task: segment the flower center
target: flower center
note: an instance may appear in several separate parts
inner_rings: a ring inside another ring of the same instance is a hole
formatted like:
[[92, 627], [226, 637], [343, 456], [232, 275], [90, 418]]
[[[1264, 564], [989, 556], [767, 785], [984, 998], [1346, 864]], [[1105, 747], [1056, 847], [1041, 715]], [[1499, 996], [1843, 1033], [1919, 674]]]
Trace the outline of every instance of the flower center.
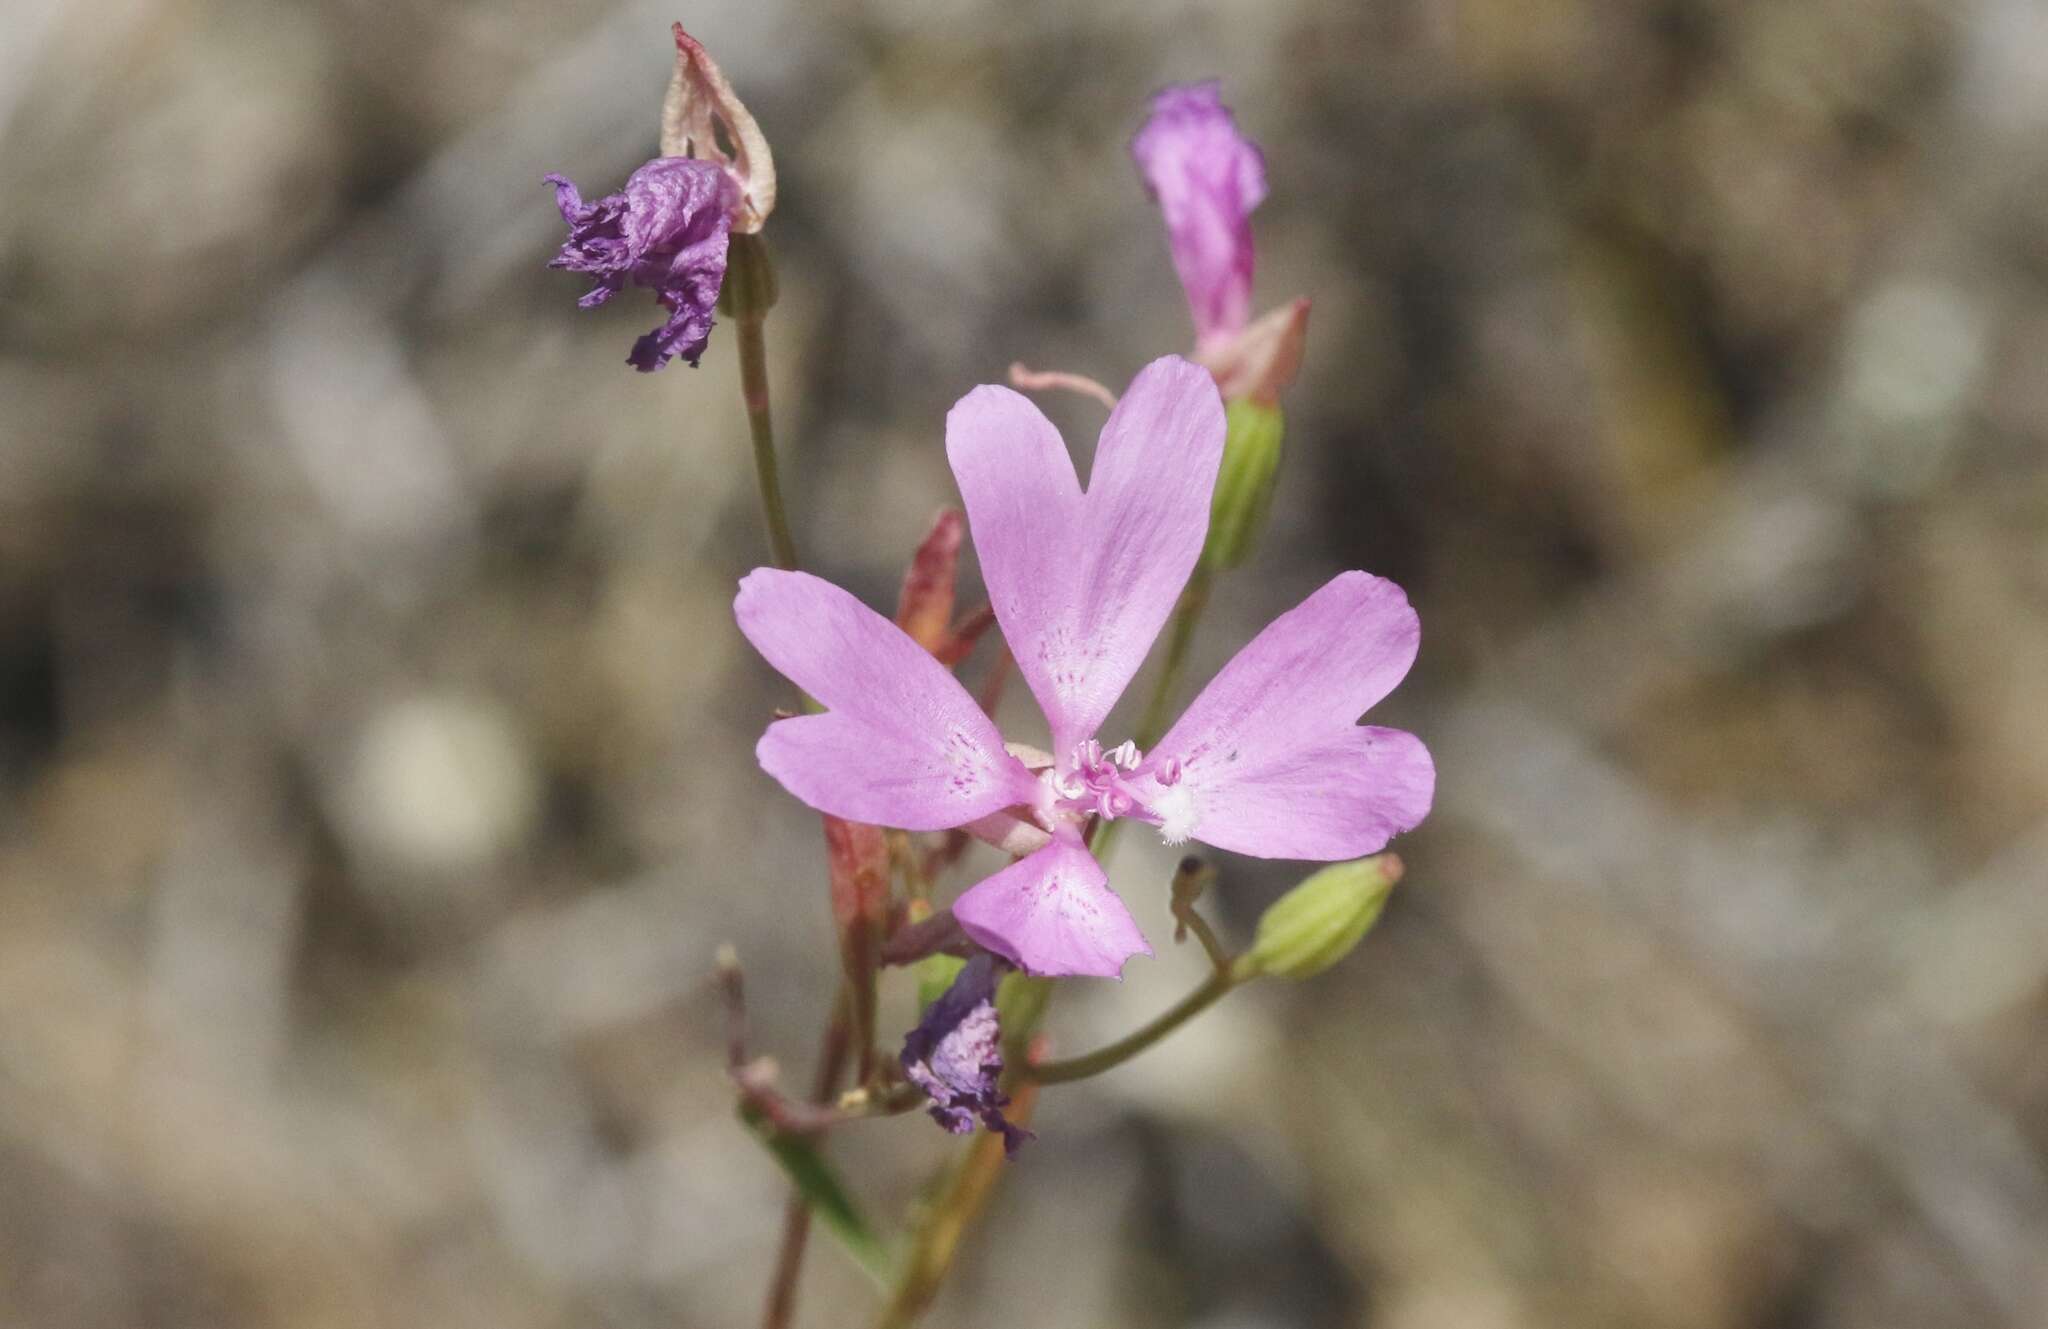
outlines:
[[[1091, 739], [1076, 746], [1071, 765], [1063, 774], [1046, 773], [1056, 797], [1055, 806], [1065, 811], [1097, 815], [1106, 821], [1134, 814], [1145, 820], [1156, 822], [1161, 820], [1155, 811], [1138, 800], [1129, 779], [1142, 763], [1142, 755], [1132, 740], [1106, 751], [1098, 741]], [[1158, 784], [1170, 787], [1179, 783], [1180, 769], [1177, 759], [1151, 775]]]

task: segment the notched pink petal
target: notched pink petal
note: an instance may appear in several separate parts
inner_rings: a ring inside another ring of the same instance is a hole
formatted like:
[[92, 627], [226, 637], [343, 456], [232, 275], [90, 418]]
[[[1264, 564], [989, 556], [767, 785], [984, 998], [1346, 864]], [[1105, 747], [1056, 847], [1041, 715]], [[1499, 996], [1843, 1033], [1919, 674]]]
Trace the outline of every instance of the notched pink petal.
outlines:
[[1207, 372], [1188, 361], [1169, 355], [1141, 370], [1103, 428], [1089, 485], [1083, 495], [1062, 439], [1031, 403], [1004, 388], [982, 387], [962, 399], [948, 419], [948, 454], [964, 498], [990, 598], [1016, 662], [1052, 727], [1055, 756], [1066, 762], [1075, 744], [1093, 735], [1141, 665], [1201, 553], [1226, 426], [1220, 399]]
[[1056, 841], [981, 882], [959, 897], [952, 914], [970, 938], [1034, 975], [1117, 977], [1130, 956], [1153, 953], [1129, 912], [1107, 884], [1107, 876], [1086, 848], [1069, 840]]
[[1187, 773], [1178, 787], [1159, 789], [1157, 808], [1181, 823], [1161, 830], [1181, 830], [1209, 846], [1255, 857], [1334, 862], [1378, 853], [1392, 837], [1419, 825], [1431, 807], [1435, 776], [1432, 758], [1419, 739], [1401, 730], [1354, 725], [1342, 736], [1280, 756], [1239, 750], [1238, 769], [1213, 778], [1214, 772]]
[[953, 675], [896, 626], [836, 586], [805, 573], [760, 568], [743, 580], [734, 608], [741, 630], [771, 664], [829, 709], [827, 714], [795, 717], [771, 724], [756, 748], [762, 767], [809, 806], [842, 818], [913, 830], [951, 829], [1037, 796], [1040, 783], [1005, 750], [995, 726]]
[[1265, 629], [1220, 672], [1149, 755], [1138, 773], [1146, 782], [1139, 793], [1170, 840], [1188, 838], [1253, 856], [1334, 860], [1376, 853], [1391, 835], [1414, 827], [1428, 811], [1434, 788], [1434, 765], [1420, 741], [1402, 731], [1359, 726], [1356, 719], [1401, 681], [1414, 661], [1420, 625], [1399, 586], [1360, 571], [1338, 576]]
[[739, 233], [758, 233], [775, 206], [777, 183], [772, 154], [764, 134], [706, 49], [677, 22], [672, 26], [677, 50], [676, 66], [663, 105], [661, 137], [662, 156], [714, 160], [724, 167], [740, 193], [731, 229]]

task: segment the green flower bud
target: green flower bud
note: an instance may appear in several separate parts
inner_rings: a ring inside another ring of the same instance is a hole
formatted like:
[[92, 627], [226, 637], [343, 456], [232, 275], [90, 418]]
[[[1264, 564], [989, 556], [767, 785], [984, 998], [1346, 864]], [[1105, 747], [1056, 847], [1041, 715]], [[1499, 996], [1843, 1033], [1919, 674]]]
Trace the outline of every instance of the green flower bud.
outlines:
[[1215, 571], [1236, 567], [1249, 555], [1266, 520], [1280, 460], [1285, 418], [1279, 406], [1240, 396], [1226, 405], [1227, 431], [1223, 455], [1213, 495], [1210, 525], [1202, 560], [1203, 568]]
[[732, 234], [729, 241], [726, 272], [717, 303], [718, 311], [742, 322], [763, 320], [776, 301], [778, 292], [776, 276], [766, 244], [760, 236], [751, 234]]
[[919, 1011], [923, 1012], [949, 989], [966, 963], [963, 959], [942, 952], [930, 955], [917, 962], [914, 971], [917, 982]]
[[1052, 980], [1012, 971], [1002, 978], [997, 989], [995, 1003], [1003, 1036], [1005, 1058], [1011, 1066], [1020, 1067], [1025, 1064], [1028, 1044], [1040, 1021], [1052, 992]]
[[1259, 920], [1253, 944], [1244, 957], [1253, 973], [1303, 980], [1323, 972], [1350, 952], [1377, 919], [1392, 888], [1402, 875], [1403, 865], [1395, 854], [1385, 853], [1373, 857], [1331, 865], [1315, 873], [1277, 900]]

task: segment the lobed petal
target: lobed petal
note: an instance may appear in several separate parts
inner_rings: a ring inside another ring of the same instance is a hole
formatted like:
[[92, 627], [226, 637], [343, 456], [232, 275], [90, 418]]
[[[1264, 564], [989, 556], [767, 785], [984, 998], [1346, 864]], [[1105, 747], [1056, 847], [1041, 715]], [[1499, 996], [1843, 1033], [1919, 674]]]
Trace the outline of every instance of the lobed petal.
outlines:
[[1117, 977], [1130, 956], [1153, 953], [1124, 904], [1108, 886], [1106, 874], [1086, 848], [1070, 839], [1060, 839], [989, 877], [962, 894], [953, 905], [953, 916], [971, 939], [1034, 975]]
[[[1215, 847], [1259, 857], [1336, 860], [1375, 854], [1395, 834], [1413, 828], [1428, 813], [1434, 790], [1434, 764], [1420, 740], [1402, 731], [1357, 725], [1358, 717], [1392, 690], [1412, 666], [1419, 642], [1419, 621], [1399, 586], [1355, 570], [1337, 577], [1271, 624], [1229, 662], [1147, 757], [1139, 771], [1141, 799], [1158, 815], [1168, 839], [1194, 838]], [[1177, 764], [1178, 781], [1164, 782]]]
[[743, 579], [734, 609], [742, 632], [770, 664], [828, 708], [827, 713], [780, 720], [770, 725], [756, 748], [759, 761], [790, 793], [817, 810], [850, 820], [915, 830], [951, 829], [1038, 796], [1039, 781], [1004, 749], [999, 732], [956, 678], [894, 624], [831, 583], [808, 574], [760, 568]]
[[947, 452], [964, 498], [989, 597], [1017, 665], [1051, 725], [1054, 755], [1064, 765], [1077, 744], [1093, 736], [1143, 662], [1200, 556], [1226, 427], [1220, 399], [1208, 373], [1184, 359], [1168, 356], [1141, 370], [1103, 428], [1088, 489], [1083, 493], [1062, 439], [1033, 404], [1009, 389], [984, 385], [964, 397], [948, 416]]

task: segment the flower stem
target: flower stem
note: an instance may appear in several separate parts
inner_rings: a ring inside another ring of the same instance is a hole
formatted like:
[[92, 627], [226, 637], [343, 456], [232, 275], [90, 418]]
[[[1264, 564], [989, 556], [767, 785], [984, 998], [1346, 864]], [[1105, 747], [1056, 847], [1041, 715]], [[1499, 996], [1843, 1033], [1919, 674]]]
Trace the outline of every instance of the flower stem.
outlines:
[[[807, 1248], [811, 1219], [810, 1205], [801, 1193], [792, 1194], [785, 1207], [782, 1238], [763, 1313], [763, 1329], [787, 1329], [794, 1315], [798, 1282]], [[815, 1103], [830, 1103], [836, 1094], [850, 1048], [847, 995], [843, 988], [821, 1043], [819, 1062], [812, 1097]]]
[[1220, 968], [1173, 1007], [1139, 1030], [1093, 1053], [1025, 1068], [1024, 1075], [1033, 1083], [1044, 1085], [1070, 1082], [1094, 1076], [1126, 1062], [1157, 1043], [1253, 975], [1243, 964], [1232, 964], [1229, 968]]
[[[984, 1131], [972, 1143], [918, 1229], [896, 1289], [876, 1322], [876, 1329], [907, 1329], [929, 1308], [952, 1265], [962, 1239], [988, 1201], [1006, 1166], [1004, 1139], [999, 1134]], [[1036, 1086], [1027, 1082], [1018, 1088], [1007, 1114], [1019, 1127], [1029, 1123], [1037, 1093]]]
[[772, 557], [779, 568], [792, 571], [797, 565], [797, 555], [780, 486], [779, 469], [775, 451], [769, 392], [763, 316], [735, 318], [743, 399], [751, 431], [755, 469], [764, 524]]
[[1213, 576], [1206, 567], [1198, 567], [1188, 583], [1174, 614], [1166, 657], [1161, 672], [1137, 730], [1136, 741], [1140, 749], [1148, 749], [1162, 737], [1183, 676], [1192, 639], [1208, 603]]

